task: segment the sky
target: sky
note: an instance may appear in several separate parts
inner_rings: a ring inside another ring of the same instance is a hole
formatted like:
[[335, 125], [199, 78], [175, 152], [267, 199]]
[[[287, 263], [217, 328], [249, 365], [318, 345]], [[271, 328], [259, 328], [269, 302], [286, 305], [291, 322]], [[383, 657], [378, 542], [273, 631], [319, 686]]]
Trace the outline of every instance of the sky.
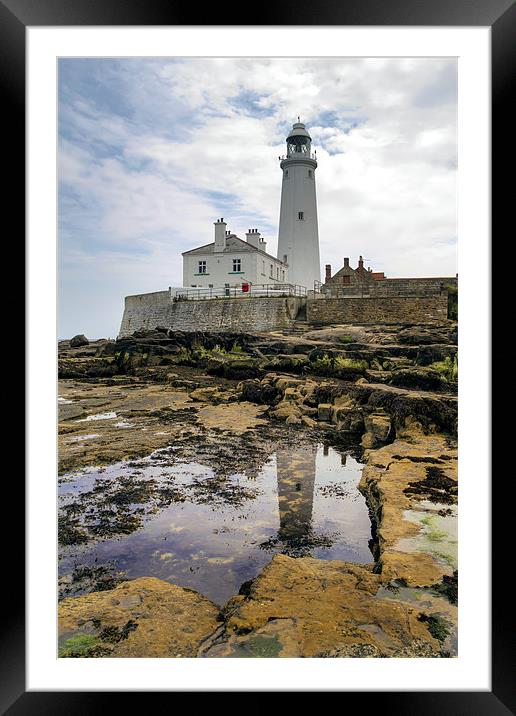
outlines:
[[454, 58], [207, 58], [170, 58], [59, 59], [58, 172], [59, 338], [85, 333], [89, 338], [116, 337], [122, 317], [124, 296], [182, 286], [182, 252], [213, 241], [213, 222], [223, 216], [230, 230], [243, 238], [248, 228], [257, 228], [268, 242], [267, 252], [276, 254], [281, 184], [278, 156], [285, 153], [287, 133], [298, 116], [308, 127], [318, 158], [316, 177], [322, 274], [326, 263], [336, 272], [347, 256], [354, 267], [362, 254], [366, 265], [391, 277], [456, 275], [457, 65]]

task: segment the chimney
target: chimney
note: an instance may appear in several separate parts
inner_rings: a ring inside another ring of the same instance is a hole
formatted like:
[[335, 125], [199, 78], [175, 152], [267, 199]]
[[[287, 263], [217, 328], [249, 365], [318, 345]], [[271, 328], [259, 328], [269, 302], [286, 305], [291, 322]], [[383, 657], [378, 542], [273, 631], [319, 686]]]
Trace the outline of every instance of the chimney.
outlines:
[[358, 267], [359, 269], [363, 269], [363, 265], [364, 261], [362, 256], [359, 256], [359, 260]]
[[349, 257], [345, 257], [344, 260], [344, 267], [350, 268], [349, 267]]
[[214, 252], [222, 252], [226, 247], [226, 238], [227, 234], [226, 229], [227, 224], [225, 223], [223, 217], [214, 223], [215, 229], [215, 233]]
[[247, 233], [246, 232], [246, 237], [247, 243], [251, 244], [255, 248], [263, 250], [260, 245], [263, 241], [260, 234], [257, 229], [249, 229]]
[[332, 265], [328, 264], [326, 265], [325, 266], [325, 282], [329, 281], [331, 278], [331, 266]]

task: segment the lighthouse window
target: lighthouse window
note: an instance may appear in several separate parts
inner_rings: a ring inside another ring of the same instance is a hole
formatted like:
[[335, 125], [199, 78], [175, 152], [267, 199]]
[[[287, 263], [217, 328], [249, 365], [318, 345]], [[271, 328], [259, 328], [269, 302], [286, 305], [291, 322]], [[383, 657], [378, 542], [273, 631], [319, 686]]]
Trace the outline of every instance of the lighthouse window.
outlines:
[[302, 212], [298, 212], [298, 219], [300, 220], [304, 220], [304, 212], [300, 211]]
[[233, 259], [233, 272], [240, 272], [241, 270], [241, 260], [239, 259]]
[[201, 274], [206, 274], [206, 261], [199, 261], [198, 264], [198, 273]]
[[284, 173], [284, 177], [285, 179], [288, 178], [288, 170], [285, 170]]
[[313, 173], [312, 170], [308, 170], [308, 177], [311, 178], [313, 177]]

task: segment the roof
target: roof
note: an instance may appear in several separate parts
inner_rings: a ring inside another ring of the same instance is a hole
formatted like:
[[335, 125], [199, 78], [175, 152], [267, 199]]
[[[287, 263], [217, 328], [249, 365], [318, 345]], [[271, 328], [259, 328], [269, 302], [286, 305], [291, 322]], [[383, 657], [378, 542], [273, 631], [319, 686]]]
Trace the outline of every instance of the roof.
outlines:
[[215, 243], [214, 242], [183, 252], [181, 256], [194, 255], [219, 254], [244, 252], [257, 252], [286, 266], [288, 265], [286, 263], [266, 252], [241, 239], [234, 234], [226, 235], [226, 247], [222, 250], [224, 251], [216, 252], [214, 250]]
[[289, 133], [287, 140], [293, 137], [300, 136], [306, 137], [311, 140], [311, 138], [304, 124], [299, 122], [293, 124], [293, 128]]

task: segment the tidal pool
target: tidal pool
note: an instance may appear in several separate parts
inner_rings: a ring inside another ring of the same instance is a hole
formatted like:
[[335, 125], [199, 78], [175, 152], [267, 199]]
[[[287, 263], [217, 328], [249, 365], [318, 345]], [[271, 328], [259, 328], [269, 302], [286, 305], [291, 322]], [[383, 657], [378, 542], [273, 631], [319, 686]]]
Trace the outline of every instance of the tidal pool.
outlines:
[[[220, 605], [238, 592], [242, 583], [255, 577], [276, 553], [366, 563], [374, 561], [370, 550], [371, 524], [365, 500], [358, 487], [363, 465], [351, 455], [317, 443], [278, 448], [260, 468], [222, 478], [207, 466], [192, 462], [170, 461], [165, 451], [158, 451], [146, 459], [119, 463], [105, 468], [62, 476], [59, 482], [60, 514], [73, 515], [74, 525], [85, 529], [89, 541], [66, 544], [60, 548], [59, 574], [69, 576], [77, 566], [109, 565], [113, 570], [124, 572], [126, 577], [152, 576], [195, 589]], [[129, 527], [112, 526], [122, 507], [129, 518]], [[101, 531], [99, 524], [109, 527]]]

